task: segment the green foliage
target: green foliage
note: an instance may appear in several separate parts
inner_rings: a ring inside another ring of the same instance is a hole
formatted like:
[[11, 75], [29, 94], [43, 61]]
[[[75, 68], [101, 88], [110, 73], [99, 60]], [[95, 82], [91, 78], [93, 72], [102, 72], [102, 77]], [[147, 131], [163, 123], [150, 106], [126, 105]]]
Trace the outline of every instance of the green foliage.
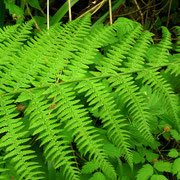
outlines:
[[[23, 21], [24, 23], [25, 17], [25, 16], [32, 14], [31, 9], [31, 8], [35, 11], [34, 15], [32, 15], [31, 15], [31, 19], [33, 17], [36, 21], [39, 27], [43, 29], [44, 28], [46, 28], [46, 24], [45, 26], [46, 20], [46, 15], [42, 9], [41, 7], [42, 1], [38, 0], [25, 0], [27, 1], [21, 0], [5, 0], [3, 1], [5, 2], [1, 1], [0, 4], [2, 8], [2, 12], [0, 13], [2, 17], [2, 25], [0, 20], [0, 26], [1, 28], [4, 22], [5, 10], [6, 9], [7, 9], [13, 20], [18, 24], [22, 24]], [[50, 25], [53, 25], [59, 22], [67, 13], [69, 9], [68, 6], [68, 1], [66, 1], [57, 11], [52, 17], [50, 15], [51, 22], [50, 20]], [[71, 0], [71, 7], [72, 7], [80, 0]], [[27, 6], [29, 9], [26, 10]], [[46, 6], [43, 8], [46, 9]], [[50, 2], [51, 4], [51, 1]], [[44, 2], [43, 3], [44, 5]]]
[[41, 9], [40, 5], [38, 0], [29, 0], [27, 1], [30, 6], [39, 10]]
[[[69, 10], [68, 7], [68, 1], [66, 1], [56, 13], [51, 19], [50, 24], [52, 25], [58, 23], [68, 11]], [[76, 4], [79, 0], [71, 0], [71, 7]]]
[[169, 180], [163, 175], [153, 175], [151, 178], [151, 180]]
[[147, 31], [143, 31], [141, 25], [125, 18], [120, 18], [111, 26], [98, 25], [92, 29], [89, 14], [83, 18], [68, 23], [64, 25], [55, 24], [49, 31], [44, 31], [31, 38], [32, 21], [22, 25], [7, 27], [0, 31], [0, 110], [0, 150], [2, 160], [0, 165], [1, 179], [11, 177], [15, 179], [93, 179], [146, 179], [167, 179], [163, 173], [168, 172], [179, 178], [179, 150], [174, 146], [163, 152], [163, 137], [165, 142], [172, 141], [174, 145], [179, 143], [180, 126], [179, 115], [179, 93], [170, 79], [180, 74], [180, 61], [176, 54], [170, 52], [172, 44], [170, 34], [166, 27], [162, 28], [163, 39], [157, 44], [153, 44], [152, 38], [153, 34]]
[[154, 164], [154, 168], [161, 172], [171, 172], [171, 168], [172, 164], [168, 162], [163, 162], [162, 160], [160, 161], [159, 161]]
[[153, 174], [153, 167], [151, 165], [147, 164], [145, 164], [138, 172], [137, 176], [137, 180], [144, 179], [144, 180], [148, 180], [150, 176], [151, 177]]
[[10, 16], [11, 14], [13, 18], [18, 24], [23, 22], [25, 17], [24, 16], [24, 7], [22, 5], [20, 6], [17, 5], [15, 0], [4, 0], [5, 9], [8, 9]]
[[177, 150], [175, 149], [171, 149], [169, 153], [168, 152], [168, 156], [173, 158], [177, 158], [179, 154]]
[[173, 175], [176, 174], [177, 174], [177, 177], [179, 180], [180, 176], [180, 158], [177, 158], [174, 162], [172, 166], [172, 171]]

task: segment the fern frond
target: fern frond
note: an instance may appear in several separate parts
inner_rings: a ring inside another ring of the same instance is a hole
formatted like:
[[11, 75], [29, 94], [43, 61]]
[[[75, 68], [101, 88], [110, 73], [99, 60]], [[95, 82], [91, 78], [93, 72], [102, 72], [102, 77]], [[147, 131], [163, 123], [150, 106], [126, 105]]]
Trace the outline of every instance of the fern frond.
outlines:
[[1, 30], [0, 39], [1, 39], [0, 41], [2, 41], [0, 45], [1, 45], [0, 50], [0, 58], [2, 58], [1, 61], [4, 59], [1, 57], [10, 56], [14, 53], [18, 52], [21, 48], [21, 47], [24, 43], [24, 41], [27, 41], [31, 33], [32, 27], [33, 22], [31, 21], [28, 22], [19, 26], [17, 25], [13, 27], [7, 28], [7, 30], [2, 33], [2, 31]]
[[150, 142], [154, 142], [149, 125], [150, 115], [148, 112], [148, 107], [140, 93], [136, 90], [140, 89], [135, 85], [133, 81], [133, 77], [130, 76], [132, 75], [126, 74], [122, 74], [120, 75], [113, 76], [109, 78], [109, 82], [110, 82], [112, 87], [115, 88], [116, 88], [116, 92], [118, 92], [120, 96], [122, 96], [123, 99], [125, 104], [128, 109], [134, 125], [138, 128], [139, 132]]
[[2, 42], [10, 38], [10, 36], [11, 36], [15, 33], [17, 32], [17, 28], [19, 27], [19, 24], [17, 24], [15, 25], [3, 27], [3, 29], [0, 29], [0, 42]]
[[169, 57], [170, 64], [169, 62], [167, 65], [167, 67], [165, 71], [166, 73], [170, 73], [176, 75], [174, 76], [178, 76], [180, 73], [180, 55], [178, 54], [174, 54], [174, 55]]
[[106, 45], [108, 45], [111, 41], [111, 39], [115, 36], [115, 32], [113, 31], [112, 27], [106, 26], [105, 27], [101, 27], [99, 31], [99, 29], [95, 29], [88, 35], [77, 44], [80, 46], [75, 48], [79, 51], [74, 52], [72, 56], [72, 59], [70, 59], [70, 63], [67, 68], [67, 70], [64, 70], [65, 74], [68, 76], [68, 80], [70, 79], [74, 80], [76, 79], [85, 77], [89, 68], [89, 64], [90, 65], [94, 63], [94, 56], [97, 54], [98, 50], [96, 49]]
[[56, 169], [62, 166], [64, 166], [64, 171], [65, 177], [69, 178], [67, 179], [77, 180], [79, 172], [77, 168], [73, 166], [75, 162], [72, 161], [73, 155], [72, 157], [72, 152], [66, 142], [64, 141], [62, 136], [60, 135], [61, 133], [60, 125], [55, 118], [55, 114], [52, 114], [53, 109], [49, 107], [53, 104], [48, 103], [48, 100], [43, 96], [42, 95], [42, 91], [39, 92], [37, 91], [34, 92], [25, 92], [21, 94], [17, 100], [19, 103], [23, 100], [30, 100], [29, 106], [27, 107], [25, 111], [25, 115], [30, 116], [29, 118], [30, 122], [29, 128], [33, 130], [33, 135], [39, 135], [38, 138], [42, 141], [40, 146], [45, 146], [44, 148], [44, 152], [46, 159], [48, 159], [53, 162]]
[[136, 22], [126, 18], [122, 17], [119, 18], [114, 22], [112, 26], [113, 26], [113, 29], [115, 29], [117, 33], [117, 36], [120, 42], [121, 42], [125, 39], [124, 37], [129, 35], [136, 27], [137, 26], [138, 26], [140, 25]]
[[122, 66], [122, 62], [126, 59], [126, 56], [129, 52], [133, 46], [136, 42], [135, 39], [139, 37], [139, 36], [142, 32], [142, 27], [138, 24], [129, 34], [124, 37], [122, 41], [119, 42], [121, 43], [117, 43], [111, 47], [112, 48], [108, 51], [106, 56], [102, 62], [102, 66], [96, 67], [99, 70], [104, 74], [110, 74], [122, 71], [121, 66]]
[[19, 118], [14, 118], [17, 117], [19, 113], [16, 112], [16, 106], [12, 104], [13, 102], [12, 97], [10, 96], [3, 96], [5, 97], [0, 97], [0, 115], [1, 119], [0, 124], [1, 130], [0, 128], [0, 133], [5, 133], [5, 134], [1, 139], [0, 143], [0, 147], [6, 148], [6, 155], [4, 156], [4, 160], [8, 158], [11, 158], [13, 163], [15, 164], [15, 168], [20, 176], [20, 180], [25, 178], [26, 180], [30, 179], [34, 180], [37, 179], [42, 178], [41, 176], [42, 172], [39, 169], [40, 165], [36, 162], [31, 161], [35, 156], [33, 151], [29, 149], [30, 147], [29, 145], [25, 145], [29, 140], [30, 139], [23, 136], [27, 136], [27, 131], [23, 131], [23, 127], [22, 123]]
[[92, 173], [100, 167], [96, 166], [98, 165], [96, 164], [92, 161], [87, 161], [89, 162], [86, 162], [84, 166], [82, 168], [81, 173], [86, 174], [91, 174]]
[[176, 63], [173, 63], [168, 65], [166, 71], [166, 72], [170, 72], [170, 73], [175, 75], [176, 76], [180, 75], [180, 62]]
[[101, 139], [97, 139], [97, 136], [99, 136], [96, 132], [95, 128], [90, 125], [91, 121], [88, 116], [87, 117], [88, 113], [83, 107], [83, 105], [79, 104], [79, 100], [75, 99], [75, 93], [73, 89], [72, 85], [62, 84], [60, 85], [55, 85], [49, 88], [46, 93], [51, 95], [47, 98], [52, 98], [56, 97], [53, 102], [56, 104], [55, 111], [57, 108], [57, 118], [61, 121], [59, 122], [65, 123], [65, 127], [68, 131], [73, 130], [73, 137], [75, 137], [75, 141], [77, 144], [79, 148], [77, 149], [81, 150], [84, 149], [83, 154], [85, 155], [89, 154], [89, 159], [93, 159], [97, 165], [101, 168], [106, 175], [111, 178], [115, 178], [116, 174], [113, 167], [112, 166], [107, 160], [105, 153], [103, 151], [102, 146]]
[[147, 164], [143, 165], [143, 166], [138, 172], [137, 177], [136, 175], [137, 180], [145, 179], [146, 180], [150, 178], [153, 174], [154, 169], [153, 168], [150, 164]]
[[148, 57], [149, 65], [153, 66], [156, 65], [162, 65], [164, 63], [168, 63], [169, 50], [172, 49], [171, 34], [166, 27], [163, 26], [162, 29], [162, 40], [157, 44], [149, 49], [148, 54], [149, 52], [149, 59]]
[[174, 93], [171, 87], [166, 81], [160, 74], [161, 73], [156, 70], [158, 69], [153, 69], [155, 70], [145, 70], [139, 73], [138, 78], [142, 78], [143, 82], [151, 86], [159, 95], [164, 100], [164, 104], [166, 108], [168, 113], [173, 116], [173, 118], [175, 122], [175, 126], [180, 132], [180, 123], [178, 115], [178, 110], [179, 108], [178, 103], [178, 99]]
[[[4, 36], [3, 40], [0, 45], [0, 84], [2, 84], [0, 91], [1, 95], [4, 91], [5, 92], [13, 90], [9, 87], [7, 88], [10, 84], [14, 84], [12, 85], [16, 86], [13, 80], [9, 80], [12, 78], [19, 76], [19, 74], [17, 71], [16, 73], [10, 72], [16, 69], [16, 65], [17, 66], [20, 64], [16, 61], [19, 59], [16, 55], [22, 48], [23, 50], [22, 46], [24, 46], [24, 42], [27, 41], [31, 33], [32, 25], [32, 21], [27, 22], [27, 23], [20, 26], [16, 25], [14, 28], [12, 27], [6, 29], [8, 30], [1, 34]], [[22, 79], [21, 78], [21, 82], [24, 86], [24, 83], [22, 83]], [[22, 61], [20, 60], [21, 63], [22, 65]], [[8, 36], [7, 38], [5, 37]], [[4, 90], [6, 89], [7, 91]]]
[[[62, 74], [62, 70], [67, 66], [69, 57], [72, 57], [73, 51], [77, 49], [78, 45], [77, 41], [81, 38], [86, 35], [85, 31], [88, 25], [90, 20], [86, 18], [85, 20], [80, 20], [74, 21], [63, 28], [56, 26], [51, 29], [47, 32], [43, 32], [36, 37], [35, 38], [36, 40], [31, 39], [32, 43], [28, 42], [28, 46], [27, 46], [20, 52], [18, 52], [18, 56], [14, 55], [13, 57], [8, 57], [10, 62], [11, 63], [6, 64], [2, 66], [2, 72], [0, 75], [1, 79], [0, 80], [0, 84], [2, 84], [1, 88], [1, 92], [8, 92], [22, 88], [26, 88], [34, 86], [46, 85], [53, 82], [56, 82], [58, 77]], [[66, 33], [66, 36], [63, 35]]]
[[123, 116], [121, 115], [120, 114], [119, 110], [115, 108], [115, 103], [113, 99], [106, 89], [105, 88], [102, 83], [99, 82], [99, 80], [85, 80], [87, 81], [82, 81], [77, 85], [76, 89], [79, 89], [79, 93], [84, 92], [87, 94], [84, 96], [88, 96], [90, 97], [86, 100], [89, 102], [89, 106], [93, 105], [94, 106], [92, 110], [95, 110], [101, 108], [100, 113], [99, 111], [99, 116], [102, 120], [103, 126], [108, 129], [107, 130], [108, 136], [111, 141], [117, 146], [119, 150], [126, 159], [131, 166], [132, 166], [132, 155], [130, 151], [130, 145], [128, 141], [130, 137], [129, 133], [124, 129], [123, 128], [127, 125]]
[[128, 62], [124, 62], [124, 65], [131, 70], [138, 70], [143, 68], [146, 62], [145, 61], [146, 54], [147, 50], [149, 47], [152, 40], [152, 38], [153, 34], [148, 31], [144, 31], [141, 35], [136, 42], [136, 43], [133, 47], [128, 54], [127, 59]]
[[[140, 24], [124, 18], [117, 20], [113, 26], [100, 25], [91, 29], [90, 14], [81, 19], [77, 19], [64, 25], [54, 25], [48, 31], [44, 30], [32, 38], [30, 34], [32, 22], [22, 25], [7, 28], [4, 32], [0, 30], [0, 131], [1, 138], [0, 142], [1, 152], [5, 155], [3, 161], [6, 161], [5, 167], [0, 172], [7, 168], [15, 174], [17, 179], [42, 179], [42, 168], [49, 170], [49, 163], [54, 172], [63, 179], [77, 180], [84, 177], [95, 179], [101, 178], [116, 179], [119, 174], [119, 167], [115, 170], [119, 158], [123, 156], [130, 166], [133, 167], [133, 154], [131, 150], [137, 145], [137, 141], [143, 145], [155, 145], [152, 133], [156, 130], [152, 127], [154, 122], [158, 124], [159, 118], [157, 118], [159, 111], [150, 113], [149, 107], [158, 107], [146, 102], [148, 96], [142, 94], [150, 89], [150, 95], [165, 106], [161, 109], [167, 109], [168, 116], [173, 119], [168, 121], [180, 130], [180, 124], [178, 114], [179, 108], [178, 99], [170, 85], [164, 78], [172, 79], [171, 74], [180, 75], [179, 54], [170, 55], [171, 43], [171, 36], [167, 28], [162, 27], [163, 39], [157, 44], [151, 44], [152, 34], [142, 28]], [[153, 168], [146, 166], [139, 171], [137, 178], [143, 178], [145, 170]], [[19, 114], [15, 102], [22, 104], [23, 109]], [[31, 135], [35, 136], [32, 141], [36, 143], [31, 148], [29, 140]], [[36, 151], [40, 158], [36, 156], [32, 148]], [[149, 88], [143, 87], [146, 82]], [[150, 170], [147, 179], [152, 174]], [[91, 172], [95, 175], [90, 177]], [[162, 67], [167, 69], [161, 71]], [[152, 118], [157, 119], [151, 122]]]
[[99, 29], [98, 28], [92, 29], [90, 34], [84, 39], [84, 43], [87, 44], [92, 47], [97, 48], [103, 47], [109, 45], [116, 34], [112, 27], [108, 26], [104, 26]]
[[4, 173], [8, 171], [10, 169], [5, 168], [5, 160], [4, 162], [2, 155], [0, 158], [0, 179], [4, 180], [6, 178], [4, 174]]

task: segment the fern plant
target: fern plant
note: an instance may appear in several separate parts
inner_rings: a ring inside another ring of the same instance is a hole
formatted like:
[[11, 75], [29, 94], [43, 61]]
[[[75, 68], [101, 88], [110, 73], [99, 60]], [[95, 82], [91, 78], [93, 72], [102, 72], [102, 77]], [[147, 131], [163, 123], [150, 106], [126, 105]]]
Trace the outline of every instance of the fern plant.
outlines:
[[[167, 28], [162, 27], [162, 39], [158, 44], [153, 44], [152, 33], [143, 30], [140, 24], [124, 18], [120, 18], [111, 26], [98, 25], [92, 29], [89, 14], [83, 18], [75, 20], [64, 25], [56, 24], [48, 31], [43, 31], [32, 38], [32, 21], [25, 24], [8, 27], [1, 31], [0, 38], [1, 45], [0, 50], [0, 127], [1, 138], [0, 143], [2, 161], [0, 169], [2, 179], [13, 177], [15, 179], [69, 179], [73, 180], [80, 179], [115, 179], [123, 177], [124, 169], [128, 168], [137, 174], [128, 178], [141, 178], [145, 170], [149, 169], [148, 178], [153, 175], [153, 167], [149, 164], [144, 165], [140, 171], [136, 170], [136, 162], [144, 162], [138, 159], [136, 155], [144, 149], [152, 153], [156, 152], [159, 145], [156, 135], [161, 131], [160, 126], [162, 122], [166, 122], [178, 136], [180, 132], [179, 107], [179, 97], [173, 85], [168, 78], [178, 76], [180, 72], [180, 62], [177, 48], [173, 49], [177, 53], [169, 54], [172, 48], [171, 35]], [[179, 173], [174, 165], [173, 174]], [[178, 164], [178, 159], [173, 163]], [[149, 92], [150, 97], [146, 98]], [[154, 106], [156, 110], [152, 110]]]

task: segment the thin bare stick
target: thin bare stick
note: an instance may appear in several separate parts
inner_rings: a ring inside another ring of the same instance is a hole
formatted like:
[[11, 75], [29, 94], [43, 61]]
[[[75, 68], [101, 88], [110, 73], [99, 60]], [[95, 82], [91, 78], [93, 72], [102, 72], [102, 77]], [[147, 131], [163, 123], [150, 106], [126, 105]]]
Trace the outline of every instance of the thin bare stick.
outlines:
[[139, 5], [136, 0], [134, 0], [135, 3], [139, 12], [141, 16], [141, 20], [143, 27], [144, 25], [144, 19], [143, 14], [139, 6]]
[[[91, 12], [93, 13], [91, 14], [93, 14], [99, 10], [107, 0], [102, 0], [102, 1], [87, 11], [78, 17], [79, 18], [83, 17], [84, 16], [88, 13]], [[92, 12], [92, 11], [93, 11], [94, 12]]]
[[172, 3], [172, 0], [170, 0], [169, 3], [168, 18], [167, 22], [166, 27], [168, 26], [170, 19], [170, 15]]
[[46, 15], [43, 10], [44, 9], [40, 8], [41, 13], [45, 16], [46, 16]]
[[69, 21], [72, 21], [72, 17], [71, 8], [71, 0], [68, 0], [68, 4], [69, 14]]
[[102, 7], [105, 1], [102, 1], [103, 3], [100, 3], [98, 7], [92, 12], [92, 16], [94, 14]]
[[[126, 13], [118, 15], [114, 15], [114, 17], [118, 17], [130, 15], [139, 11], [140, 10], [137, 10], [133, 11]], [[144, 9], [148, 10], [149, 9], [157, 6], [161, 4], [162, 3], [158, 3], [158, 4], [150, 6], [147, 5], [141, 8], [141, 10]]]
[[30, 10], [27, 2], [25, 1], [27, 0], [24, 0], [24, 2], [26, 6], [28, 14], [29, 14], [34, 21], [34, 23], [36, 27], [40, 32], [41, 30], [33, 16]]
[[47, 0], [47, 28], [49, 31], [49, 0]]
[[[156, 16], [168, 6], [169, 2], [168, 0], [167, 2], [161, 9], [157, 10], [156, 11], [155, 16]], [[162, 2], [161, 1], [161, 3], [162, 3]]]
[[112, 5], [111, 0], [109, 0], [109, 10], [110, 20], [110, 24], [111, 26], [113, 22], [112, 15]]

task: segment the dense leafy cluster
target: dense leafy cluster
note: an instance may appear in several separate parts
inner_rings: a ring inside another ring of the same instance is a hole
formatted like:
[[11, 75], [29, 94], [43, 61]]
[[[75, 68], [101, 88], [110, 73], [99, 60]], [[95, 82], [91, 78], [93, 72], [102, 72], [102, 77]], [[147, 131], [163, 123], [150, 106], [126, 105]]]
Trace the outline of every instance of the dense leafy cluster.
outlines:
[[[0, 131], [1, 135], [0, 144], [1, 161], [0, 168], [0, 179], [6, 179], [12, 177], [16, 179], [69, 179], [74, 180], [83, 179], [87, 180], [106, 179], [136, 179], [167, 179], [164, 173], [168, 172], [180, 178], [179, 164], [180, 158], [178, 150], [180, 137], [179, 102], [179, 89], [178, 89], [180, 70], [179, 42], [172, 44], [170, 32], [162, 26], [162, 40], [154, 45], [152, 38], [153, 34], [143, 30], [141, 25], [125, 18], [120, 18], [111, 26], [98, 25], [92, 28], [89, 15], [61, 26], [57, 24], [51, 27], [49, 31], [43, 31], [32, 38], [32, 21], [22, 25], [9, 26], [0, 31]], [[163, 147], [160, 139], [169, 137], [177, 146], [164, 157], [159, 148]], [[176, 28], [179, 33], [179, 27]]]

